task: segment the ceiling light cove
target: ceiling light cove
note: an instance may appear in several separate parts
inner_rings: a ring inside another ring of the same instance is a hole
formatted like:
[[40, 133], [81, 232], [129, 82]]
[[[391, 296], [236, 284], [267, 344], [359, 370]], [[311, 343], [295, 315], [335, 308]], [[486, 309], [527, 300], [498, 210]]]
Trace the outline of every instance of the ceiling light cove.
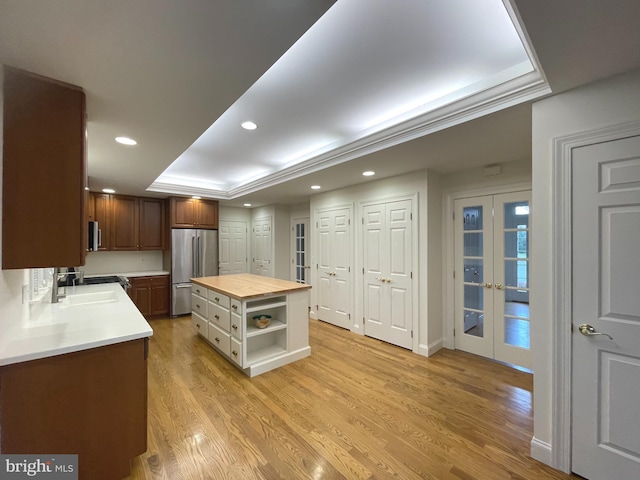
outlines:
[[137, 141], [131, 138], [123, 136], [115, 137], [115, 141], [119, 143], [124, 145], [131, 146], [137, 145]]
[[[416, 0], [399, 0], [392, 2], [372, 2], [368, 0], [338, 1], [223, 113], [211, 119], [216, 121], [159, 176], [148, 190], [173, 193], [181, 187], [169, 185], [171, 177], [190, 177], [204, 180], [213, 177], [224, 180], [223, 192], [198, 192], [208, 197], [233, 199], [385, 149], [548, 94], [550, 90], [510, 1], [501, 0], [428, 2]], [[261, 122], [261, 131], [249, 138], [238, 126], [256, 130], [257, 124], [246, 120], [248, 112]]]

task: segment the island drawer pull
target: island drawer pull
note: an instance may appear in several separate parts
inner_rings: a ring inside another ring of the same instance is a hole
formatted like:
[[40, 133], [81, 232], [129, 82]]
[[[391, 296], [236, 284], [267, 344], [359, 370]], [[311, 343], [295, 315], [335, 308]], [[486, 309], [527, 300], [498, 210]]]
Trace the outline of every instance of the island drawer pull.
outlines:
[[196, 308], [199, 309], [201, 308], [199, 304], [196, 304]]
[[239, 329], [238, 328], [238, 326], [236, 325], [232, 325], [232, 328], [235, 330]]
[[233, 306], [232, 304], [232, 308], [237, 310], [238, 306], [234, 304]]
[[214, 297], [215, 301], [218, 302], [220, 301], [220, 298], [218, 297]]
[[219, 315], [215, 314], [214, 317], [216, 320], [219, 320], [220, 316], [219, 318]]
[[236, 356], [238, 355], [237, 351], [233, 350], [232, 353], [235, 357]]
[[215, 337], [214, 341], [215, 340], [218, 344], [220, 341], [219, 337]]

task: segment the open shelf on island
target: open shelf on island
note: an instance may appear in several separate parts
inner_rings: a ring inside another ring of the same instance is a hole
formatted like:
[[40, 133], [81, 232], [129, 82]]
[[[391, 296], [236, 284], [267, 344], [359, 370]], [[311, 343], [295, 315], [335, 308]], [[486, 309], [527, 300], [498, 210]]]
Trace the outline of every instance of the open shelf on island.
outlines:
[[286, 306], [287, 302], [286, 296], [277, 296], [258, 300], [252, 300], [247, 302], [246, 313], [249, 313], [267, 309]]
[[275, 356], [280, 355], [287, 353], [287, 349], [279, 345], [275, 344], [260, 349], [255, 351], [247, 352], [247, 361], [249, 365], [254, 364], [267, 359]]
[[246, 337], [248, 338], [286, 328], [287, 326], [286, 324], [280, 321], [276, 320], [272, 320], [268, 327], [262, 328], [256, 327], [253, 323], [248, 323], [247, 326]]

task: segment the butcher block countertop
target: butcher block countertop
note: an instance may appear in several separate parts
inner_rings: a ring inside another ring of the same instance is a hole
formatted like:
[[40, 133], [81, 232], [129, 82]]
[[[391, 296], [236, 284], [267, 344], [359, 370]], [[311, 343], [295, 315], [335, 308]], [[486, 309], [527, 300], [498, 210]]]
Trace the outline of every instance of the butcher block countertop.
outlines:
[[240, 300], [274, 294], [282, 294], [311, 288], [311, 286], [294, 282], [273, 278], [250, 274], [235, 274], [229, 275], [192, 278], [192, 282], [204, 287]]

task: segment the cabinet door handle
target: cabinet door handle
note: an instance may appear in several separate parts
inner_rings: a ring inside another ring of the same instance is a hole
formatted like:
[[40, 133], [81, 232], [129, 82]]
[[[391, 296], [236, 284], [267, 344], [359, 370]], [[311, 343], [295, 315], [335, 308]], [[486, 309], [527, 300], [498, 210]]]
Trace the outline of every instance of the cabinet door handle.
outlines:
[[220, 342], [220, 339], [217, 337], [216, 336], [214, 340], [218, 343]]
[[237, 351], [233, 350], [232, 353], [235, 357], [236, 356], [238, 355]]

